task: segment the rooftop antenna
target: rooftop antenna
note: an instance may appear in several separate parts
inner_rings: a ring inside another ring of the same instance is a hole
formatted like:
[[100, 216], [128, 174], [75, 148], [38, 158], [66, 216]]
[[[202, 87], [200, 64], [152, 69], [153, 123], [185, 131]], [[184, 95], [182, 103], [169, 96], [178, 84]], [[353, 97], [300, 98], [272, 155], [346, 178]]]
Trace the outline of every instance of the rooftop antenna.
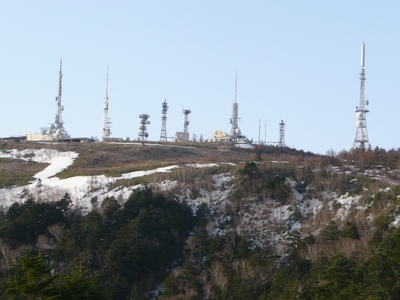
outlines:
[[184, 131], [182, 132], [188, 132], [188, 124], [189, 126], [188, 116], [191, 112], [191, 110], [189, 109], [183, 109], [182, 111], [184, 115], [184, 119], [183, 123], [184, 127]]
[[361, 62], [360, 85], [360, 102], [358, 107], [357, 105], [355, 112], [356, 112], [357, 120], [356, 124], [357, 128], [356, 134], [353, 145], [353, 148], [363, 151], [367, 150], [370, 146], [368, 137], [366, 121], [366, 113], [370, 112], [365, 108], [369, 104], [369, 100], [365, 100], [365, 68], [364, 70], [365, 64], [365, 46], [364, 41], [361, 45]]
[[109, 69], [107, 65], [106, 87], [106, 94], [104, 100], [104, 110], [103, 117], [102, 132], [101, 136], [103, 141], [108, 139], [111, 135], [111, 121], [108, 115], [109, 106], [108, 99], [109, 101], [108, 92], [108, 81]]
[[285, 124], [282, 119], [279, 124], [279, 140], [278, 144], [280, 147], [284, 147], [286, 146], [285, 143]]
[[237, 71], [236, 69], [235, 84], [235, 97], [233, 105], [232, 116], [232, 118], [230, 118], [230, 124], [232, 125], [231, 130], [231, 140], [236, 142], [237, 141], [238, 141], [241, 135], [241, 132], [238, 126], [238, 120], [240, 119], [238, 116], [238, 112], [237, 93]]
[[162, 124], [160, 137], [160, 141], [163, 141], [167, 142], [167, 135], [166, 124], [167, 116], [166, 116], [168, 108], [169, 108], [167, 103], [166, 99], [163, 99], [162, 104], [162, 118], [161, 116]]

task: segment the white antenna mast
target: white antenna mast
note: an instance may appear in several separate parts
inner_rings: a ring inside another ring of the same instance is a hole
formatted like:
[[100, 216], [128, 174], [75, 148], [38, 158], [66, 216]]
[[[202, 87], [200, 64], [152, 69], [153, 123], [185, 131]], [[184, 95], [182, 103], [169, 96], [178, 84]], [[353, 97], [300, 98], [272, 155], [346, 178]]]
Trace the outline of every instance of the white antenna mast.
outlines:
[[106, 87], [106, 94], [104, 100], [104, 105], [103, 120], [102, 131], [101, 136], [103, 141], [108, 139], [111, 135], [111, 121], [108, 115], [109, 106], [108, 99], [109, 101], [108, 92], [108, 81], [109, 69], [107, 65]]
[[57, 109], [56, 111], [54, 123], [50, 124], [50, 125], [46, 133], [49, 134], [55, 134], [57, 135], [57, 139], [64, 138], [69, 138], [69, 136], [66, 131], [64, 127], [64, 123], [62, 117], [62, 112], [64, 109], [61, 102], [62, 94], [62, 76], [63, 78], [62, 69], [62, 59], [60, 59], [60, 63], [59, 80], [58, 94], [56, 98], [55, 97]]
[[233, 105], [232, 113], [232, 117], [230, 120], [230, 124], [232, 125], [231, 130], [231, 141], [236, 142], [238, 141], [241, 136], [241, 132], [238, 125], [238, 119], [239, 121], [238, 112], [237, 93], [237, 72], [236, 70], [235, 83], [235, 97]]
[[370, 111], [365, 107], [369, 104], [368, 100], [365, 100], [365, 68], [364, 70], [365, 64], [365, 46], [364, 41], [361, 45], [361, 62], [360, 85], [360, 99], [359, 106], [357, 106], [355, 112], [356, 112], [357, 120], [356, 124], [357, 128], [356, 135], [355, 140], [354, 138], [353, 148], [363, 151], [367, 150], [370, 146], [368, 137], [366, 121], [366, 114]]

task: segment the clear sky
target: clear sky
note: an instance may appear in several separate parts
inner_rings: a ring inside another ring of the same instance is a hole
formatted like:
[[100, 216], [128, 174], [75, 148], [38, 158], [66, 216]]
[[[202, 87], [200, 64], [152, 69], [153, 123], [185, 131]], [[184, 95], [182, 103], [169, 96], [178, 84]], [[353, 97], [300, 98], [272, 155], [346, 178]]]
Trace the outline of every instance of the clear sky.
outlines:
[[279, 139], [279, 122], [282, 118], [286, 124], [286, 144], [291, 147], [323, 154], [332, 149], [337, 152], [351, 149], [356, 133], [355, 107], [359, 104], [360, 82], [360, 45], [364, 40], [366, 47], [366, 99], [370, 101], [367, 125], [371, 145], [387, 149], [400, 147], [399, 89], [400, 49], [400, 1], [319, 1], [278, 1], [190, 0], [107, 1], [95, 0], [41, 1], [16, 1], [0, 2], [0, 97], [2, 104], [0, 111], [0, 137], [35, 133], [53, 121], [56, 108], [54, 100], [58, 89], [59, 60], [63, 58], [63, 117], [66, 129], [72, 137], [100, 137], [106, 82], [106, 70], [109, 65], [109, 116], [112, 122], [112, 137], [136, 139], [138, 135], [139, 114], [146, 113], [150, 114], [149, 140], [159, 141], [161, 127], [161, 104], [164, 97], [169, 105], [166, 136], [172, 137], [176, 131], [183, 131], [182, 107], [191, 109], [189, 132], [208, 139], [216, 129], [230, 132], [230, 120], [235, 93], [235, 71], [238, 75], [237, 99], [242, 133], [258, 142], [260, 119], [261, 123], [261, 139], [273, 142]]

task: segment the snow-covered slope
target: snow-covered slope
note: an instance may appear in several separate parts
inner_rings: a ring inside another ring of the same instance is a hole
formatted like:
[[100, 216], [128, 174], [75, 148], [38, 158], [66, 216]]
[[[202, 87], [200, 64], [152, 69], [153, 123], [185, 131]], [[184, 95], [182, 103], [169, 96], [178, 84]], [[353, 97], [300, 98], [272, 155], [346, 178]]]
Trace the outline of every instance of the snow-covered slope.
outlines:
[[65, 152], [49, 149], [33, 150], [29, 149], [21, 151], [15, 150], [0, 152], [0, 158], [20, 159], [49, 164], [44, 170], [34, 175], [35, 180], [26, 186], [0, 189], [0, 205], [6, 208], [16, 201], [25, 201], [28, 195], [32, 195], [40, 199], [58, 199], [66, 193], [69, 193], [74, 206], [89, 209], [91, 206], [90, 200], [94, 197], [99, 197], [100, 202], [106, 197], [122, 197], [127, 200], [133, 188], [121, 188], [109, 191], [108, 185], [122, 179], [130, 179], [144, 176], [160, 172], [168, 172], [178, 166], [172, 166], [146, 171], [139, 171], [123, 174], [119, 177], [108, 177], [104, 175], [92, 176], [78, 176], [65, 179], [59, 179], [56, 174], [69, 167], [78, 156], [78, 153], [69, 151]]

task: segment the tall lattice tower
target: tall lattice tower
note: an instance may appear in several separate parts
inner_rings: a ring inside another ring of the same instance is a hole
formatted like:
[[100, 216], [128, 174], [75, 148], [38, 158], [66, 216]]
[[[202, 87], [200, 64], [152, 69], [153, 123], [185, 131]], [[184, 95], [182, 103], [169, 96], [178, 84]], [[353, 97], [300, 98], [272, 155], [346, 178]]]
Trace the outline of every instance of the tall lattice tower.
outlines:
[[369, 104], [368, 100], [365, 100], [365, 68], [364, 70], [365, 62], [365, 46], [364, 41], [361, 45], [361, 62], [360, 85], [360, 102], [358, 107], [357, 105], [355, 112], [356, 112], [357, 120], [356, 124], [357, 128], [356, 134], [353, 145], [353, 148], [357, 149], [361, 151], [364, 151], [370, 148], [367, 130], [366, 119], [366, 114], [370, 111], [365, 108]]
[[188, 124], [189, 126], [188, 116], [191, 112], [191, 110], [189, 109], [183, 109], [184, 119], [183, 123], [184, 127], [184, 131], [182, 132], [188, 132]]
[[282, 119], [279, 124], [279, 140], [278, 144], [280, 147], [284, 147], [286, 146], [285, 143], [285, 124]]
[[103, 119], [101, 136], [103, 141], [108, 139], [111, 135], [111, 121], [108, 115], [109, 107], [108, 99], [109, 101], [108, 92], [108, 65], [107, 67], [106, 86], [106, 94], [104, 100], [104, 106]]
[[162, 124], [160, 137], [160, 141], [162, 141], [166, 142], [167, 140], [167, 133], [166, 126], [167, 116], [166, 116], [168, 108], [169, 108], [166, 99], [163, 99], [162, 104], [162, 116], [161, 118]]
[[242, 135], [239, 127], [238, 124], [240, 118], [238, 116], [238, 112], [237, 93], [237, 73], [236, 71], [235, 84], [235, 97], [232, 109], [232, 118], [230, 118], [231, 130], [231, 138], [230, 136], [231, 141], [238, 141]]

